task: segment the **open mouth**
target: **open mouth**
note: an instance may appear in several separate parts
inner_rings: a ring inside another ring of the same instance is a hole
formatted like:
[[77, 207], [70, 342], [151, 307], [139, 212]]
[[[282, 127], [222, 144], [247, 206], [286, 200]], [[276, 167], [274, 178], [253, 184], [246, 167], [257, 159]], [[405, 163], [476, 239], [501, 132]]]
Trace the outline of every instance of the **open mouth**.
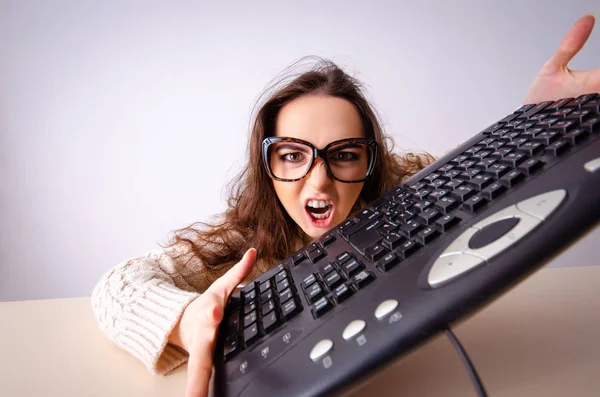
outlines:
[[332, 207], [333, 209], [332, 203], [328, 200], [309, 200], [305, 208], [309, 215], [315, 220], [321, 221], [325, 220], [329, 218], [332, 212]]

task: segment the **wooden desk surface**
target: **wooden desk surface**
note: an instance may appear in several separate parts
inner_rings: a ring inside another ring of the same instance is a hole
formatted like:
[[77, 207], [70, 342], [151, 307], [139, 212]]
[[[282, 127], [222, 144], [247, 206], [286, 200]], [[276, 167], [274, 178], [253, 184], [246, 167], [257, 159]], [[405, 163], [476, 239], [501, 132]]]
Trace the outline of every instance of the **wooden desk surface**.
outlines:
[[[477, 314], [453, 328], [476, 366], [490, 396], [597, 396], [600, 390], [600, 344], [597, 339], [600, 332], [600, 267], [549, 268], [542, 269]], [[65, 299], [0, 303], [0, 394], [5, 397], [22, 396], [145, 396], [183, 396], [185, 381], [185, 365], [166, 377], [150, 375], [141, 364], [107, 340], [100, 332], [91, 311], [89, 298]], [[444, 336], [439, 336], [388, 367], [348, 393], [344, 397], [391, 396], [475, 396], [470, 381], [458, 356]]]

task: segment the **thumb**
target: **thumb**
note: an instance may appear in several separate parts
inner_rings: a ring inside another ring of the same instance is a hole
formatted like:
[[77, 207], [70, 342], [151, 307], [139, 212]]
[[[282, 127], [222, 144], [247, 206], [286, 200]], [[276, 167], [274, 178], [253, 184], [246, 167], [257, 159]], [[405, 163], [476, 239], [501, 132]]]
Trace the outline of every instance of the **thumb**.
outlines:
[[581, 49], [589, 37], [593, 29], [595, 22], [595, 18], [593, 14], [586, 14], [586, 15], [578, 19], [570, 30], [565, 36], [557, 49], [555, 53], [549, 61], [546, 67], [550, 69], [549, 71], [553, 72], [566, 69], [568, 64], [572, 59]]

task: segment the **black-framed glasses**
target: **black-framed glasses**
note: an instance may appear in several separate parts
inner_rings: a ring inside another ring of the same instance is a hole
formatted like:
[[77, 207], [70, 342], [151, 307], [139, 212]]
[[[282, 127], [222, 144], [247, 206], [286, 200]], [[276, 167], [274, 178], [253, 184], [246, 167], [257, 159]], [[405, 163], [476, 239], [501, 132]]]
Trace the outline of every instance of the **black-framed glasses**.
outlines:
[[330, 176], [341, 182], [350, 183], [357, 183], [366, 180], [373, 172], [377, 156], [377, 143], [371, 138], [348, 138], [332, 142], [322, 149], [315, 148], [311, 143], [297, 138], [275, 137], [266, 137], [262, 143], [262, 149], [263, 161], [268, 174], [272, 178], [279, 181], [292, 182], [303, 179], [311, 169], [317, 157], [322, 158]]

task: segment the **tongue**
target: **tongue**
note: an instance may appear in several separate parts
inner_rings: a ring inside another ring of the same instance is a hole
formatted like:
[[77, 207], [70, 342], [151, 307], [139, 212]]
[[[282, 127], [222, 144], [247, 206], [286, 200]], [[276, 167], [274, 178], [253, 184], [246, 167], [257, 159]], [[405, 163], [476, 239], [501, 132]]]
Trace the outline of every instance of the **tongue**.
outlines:
[[329, 208], [329, 206], [324, 207], [320, 208], [315, 208], [308, 206], [307, 207], [308, 211], [315, 214], [322, 214], [326, 212]]

